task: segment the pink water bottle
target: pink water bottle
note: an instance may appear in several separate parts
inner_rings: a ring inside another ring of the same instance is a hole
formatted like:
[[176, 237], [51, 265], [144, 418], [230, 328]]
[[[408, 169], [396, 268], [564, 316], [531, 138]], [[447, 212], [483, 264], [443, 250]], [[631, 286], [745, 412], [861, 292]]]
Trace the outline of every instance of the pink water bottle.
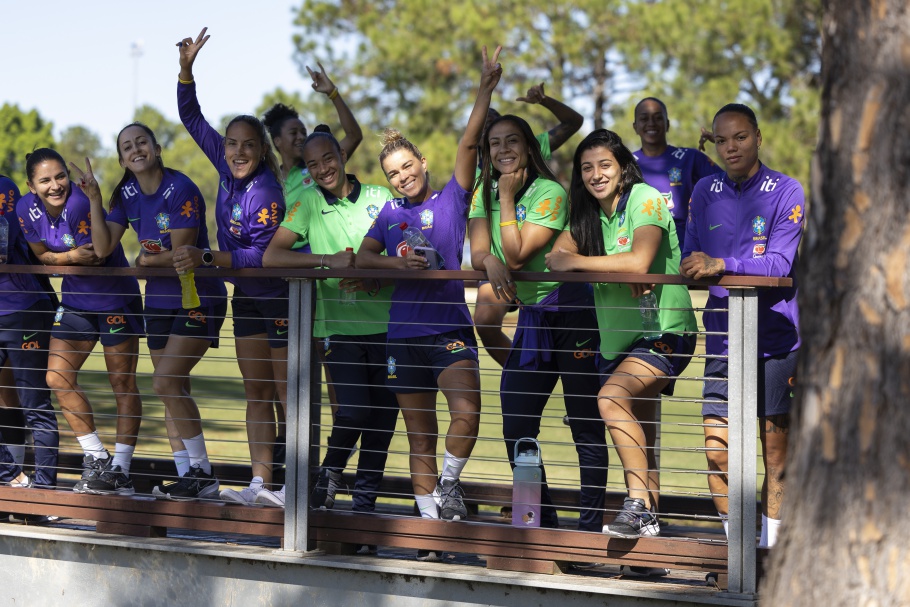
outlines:
[[539, 442], [532, 438], [522, 438], [517, 441], [514, 448], [513, 491], [512, 504], [512, 526], [540, 528], [541, 504], [542, 464]]

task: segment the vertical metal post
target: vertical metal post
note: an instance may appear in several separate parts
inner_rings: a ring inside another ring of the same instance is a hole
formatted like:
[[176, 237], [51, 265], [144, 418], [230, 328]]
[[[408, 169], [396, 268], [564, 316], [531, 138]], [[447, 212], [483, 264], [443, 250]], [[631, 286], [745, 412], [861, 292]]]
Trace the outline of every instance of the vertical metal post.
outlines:
[[303, 553], [307, 551], [308, 541], [308, 501], [310, 446], [311, 408], [312, 324], [313, 314], [312, 301], [313, 281], [308, 279], [290, 279], [289, 284], [289, 323], [287, 400], [288, 404], [286, 436], [286, 493], [283, 550]]
[[728, 593], [756, 594], [756, 513], [755, 504], [757, 483], [756, 479], [757, 389], [757, 292], [753, 289], [731, 289], [729, 298], [728, 357], [728, 438], [729, 524], [728, 547]]

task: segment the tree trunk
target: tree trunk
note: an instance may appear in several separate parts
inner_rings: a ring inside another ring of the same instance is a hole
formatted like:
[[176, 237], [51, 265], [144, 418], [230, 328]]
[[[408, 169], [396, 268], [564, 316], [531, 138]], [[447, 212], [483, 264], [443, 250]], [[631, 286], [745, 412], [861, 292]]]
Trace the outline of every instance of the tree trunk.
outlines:
[[784, 527], [762, 590], [764, 605], [882, 606], [910, 604], [910, 308], [910, 195], [910, 13], [906, 0], [825, 0], [822, 63], [823, 93], [819, 146], [813, 168], [812, 198], [799, 272], [803, 343], [786, 484]]

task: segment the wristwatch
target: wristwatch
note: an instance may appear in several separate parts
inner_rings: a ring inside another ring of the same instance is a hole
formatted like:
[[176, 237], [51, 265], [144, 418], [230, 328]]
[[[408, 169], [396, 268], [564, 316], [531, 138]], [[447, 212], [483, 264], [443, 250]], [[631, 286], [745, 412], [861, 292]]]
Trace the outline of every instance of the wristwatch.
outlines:
[[214, 255], [210, 249], [204, 249], [202, 256], [202, 264], [207, 267], [211, 266], [214, 262]]

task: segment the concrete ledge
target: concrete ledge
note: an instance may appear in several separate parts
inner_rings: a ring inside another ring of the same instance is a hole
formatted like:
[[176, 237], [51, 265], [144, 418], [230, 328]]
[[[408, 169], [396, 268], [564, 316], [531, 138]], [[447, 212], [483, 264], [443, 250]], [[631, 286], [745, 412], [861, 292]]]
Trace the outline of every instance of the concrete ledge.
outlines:
[[385, 558], [290, 554], [264, 547], [231, 545], [171, 538], [134, 538], [100, 537], [92, 531], [1, 525], [0, 530], [0, 567], [7, 582], [1, 592], [7, 603], [34, 606], [69, 604], [118, 606], [123, 605], [339, 605], [352, 606], [439, 607], [457, 605], [499, 605], [512, 607], [577, 606], [707, 605], [756, 606], [754, 599], [723, 594], [706, 587], [698, 588], [676, 583], [642, 582], [575, 575], [558, 576], [483, 570], [476, 567], [446, 563], [423, 563]]

